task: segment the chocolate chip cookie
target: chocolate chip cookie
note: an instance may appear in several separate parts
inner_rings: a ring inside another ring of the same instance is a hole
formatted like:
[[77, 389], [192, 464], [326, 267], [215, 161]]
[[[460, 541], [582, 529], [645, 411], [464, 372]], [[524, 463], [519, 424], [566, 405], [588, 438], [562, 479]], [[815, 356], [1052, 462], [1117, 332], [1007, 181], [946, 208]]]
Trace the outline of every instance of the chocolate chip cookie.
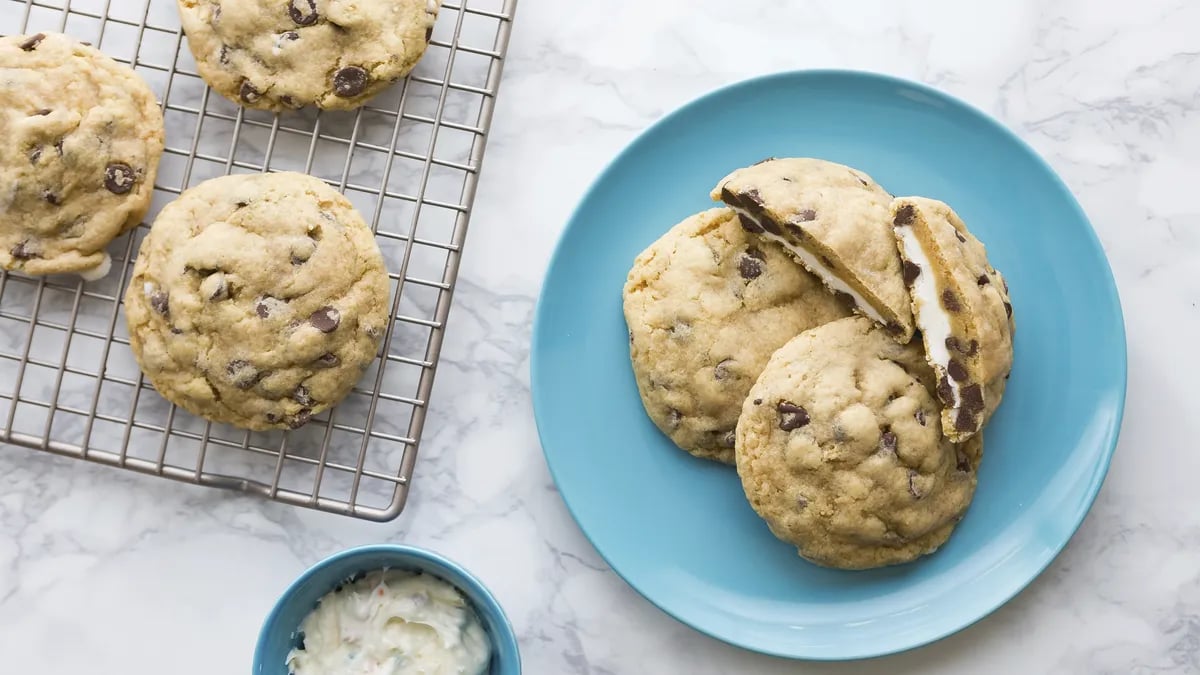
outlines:
[[772, 158], [735, 171], [720, 181], [710, 195], [736, 209], [744, 227], [756, 236], [782, 245], [807, 269], [821, 279], [832, 292], [849, 297], [858, 312], [882, 325], [898, 342], [907, 343], [913, 335], [914, 325], [907, 291], [901, 279], [900, 261], [891, 229], [888, 208], [892, 196], [865, 173], [837, 163], [811, 158]]
[[389, 280], [371, 231], [346, 198], [320, 180], [296, 172], [218, 177], [191, 188], [162, 210], [141, 247], [125, 300], [131, 347], [145, 375], [163, 397], [198, 416], [250, 429], [295, 428], [345, 397], [375, 355], [388, 320]]
[[163, 148], [163, 117], [152, 91], [134, 71], [91, 47], [63, 34], [41, 33], [0, 37], [0, 268], [38, 275], [75, 272], [90, 280], [106, 276], [112, 263], [104, 248], [117, 236], [138, 224], [150, 204], [157, 167]]
[[800, 267], [776, 244], [750, 237], [739, 225], [734, 211], [719, 207], [686, 218], [637, 256], [624, 287], [624, 313], [629, 330], [632, 366], [644, 407], [655, 424], [681, 448], [698, 457], [733, 462], [734, 431], [743, 399], [772, 352], [803, 330], [850, 315], [849, 307], [824, 290], [819, 281]]
[[980, 431], [1000, 403], [1013, 362], [1013, 318], [1007, 283], [988, 260], [985, 246], [971, 234], [956, 213], [946, 203], [922, 197], [896, 198], [891, 207], [895, 235], [903, 260], [904, 278], [910, 289], [913, 310], [930, 362], [938, 377], [937, 395], [943, 404], [942, 423], [948, 437], [959, 442]]
[[442, 0], [177, 0], [188, 44], [203, 79], [217, 92], [245, 107], [279, 111], [313, 104], [324, 109], [350, 109], [358, 107], [412, 70], [429, 43]]
[[899, 345], [865, 317], [849, 317], [804, 332], [779, 349], [767, 363], [743, 405], [736, 435], [737, 469], [750, 504], [778, 538], [796, 545], [801, 556], [822, 566], [859, 569], [902, 563], [932, 552], [946, 541], [972, 501], [982, 450], [982, 434], [958, 446], [943, 436], [933, 386], [933, 375], [918, 344]]

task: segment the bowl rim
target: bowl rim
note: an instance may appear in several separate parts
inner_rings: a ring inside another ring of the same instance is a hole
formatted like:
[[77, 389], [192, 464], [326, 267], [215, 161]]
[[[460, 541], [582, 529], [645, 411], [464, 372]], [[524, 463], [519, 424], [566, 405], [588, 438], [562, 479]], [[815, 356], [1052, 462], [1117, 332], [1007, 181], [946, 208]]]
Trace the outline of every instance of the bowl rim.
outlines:
[[[940, 641], [984, 620], [1024, 591], [1047, 570], [1075, 537], [1092, 508], [1107, 477], [1120, 440], [1128, 394], [1128, 333], [1119, 289], [1111, 263], [1093, 222], [1063, 178], [1038, 150], [997, 117], [970, 102], [939, 87], [896, 74], [865, 68], [816, 67], [766, 70], [711, 87], [667, 109], [633, 135], [602, 166], [581, 191], [564, 222], [544, 267], [531, 326], [529, 360], [530, 392], [534, 421], [543, 456], [555, 487], [573, 522], [611, 571], [651, 605], [682, 624], [707, 637], [752, 652], [799, 662], [829, 662], [867, 660], [908, 652]], [[645, 584], [633, 581], [596, 542], [590, 529], [578, 518], [572, 500], [559, 489], [558, 467], [548, 452], [544, 397], [538, 388], [545, 350], [541, 345], [548, 320], [544, 291], [569, 242], [573, 227], [602, 183], [647, 139], [693, 109], [745, 89], [789, 82], [798, 78], [840, 78], [905, 89], [929, 97], [973, 117], [1026, 154], [1038, 166], [1045, 171], [1051, 184], [1068, 197], [1068, 205], [1086, 226], [1083, 236], [1104, 263], [1104, 274], [1095, 281], [1112, 301], [1119, 344], [1119, 388], [1112, 421], [1104, 427], [1101, 456], [1093, 470], [1085, 497], [1064, 521], [1069, 523], [1066, 536], [1024, 566], [1021, 579], [1009, 583], [969, 619], [948, 623], [924, 636], [904, 644], [880, 648], [869, 644], [841, 654], [795, 652], [760, 646], [744, 639], [734, 639], [707, 631], [690, 618], [653, 599]]]
[[[253, 674], [259, 675], [268, 637], [277, 626], [285, 601], [297, 592], [303, 584], [324, 569], [342, 561], [375, 554], [382, 554], [419, 559], [429, 564], [434, 571], [441, 570], [456, 574], [465, 580], [467, 588], [442, 576], [442, 580], [467, 595], [467, 600], [477, 612], [490, 615], [501, 629], [501, 635], [489, 635], [495, 643], [503, 643], [517, 659], [517, 672], [511, 675], [519, 675], [521, 670], [519, 645], [513, 625], [498, 600], [482, 581], [460, 564], [431, 549], [405, 544], [366, 544], [342, 550], [327, 556], [310, 565], [290, 583], [281, 593], [261, 623], [253, 656]], [[500, 650], [494, 646], [493, 657]]]

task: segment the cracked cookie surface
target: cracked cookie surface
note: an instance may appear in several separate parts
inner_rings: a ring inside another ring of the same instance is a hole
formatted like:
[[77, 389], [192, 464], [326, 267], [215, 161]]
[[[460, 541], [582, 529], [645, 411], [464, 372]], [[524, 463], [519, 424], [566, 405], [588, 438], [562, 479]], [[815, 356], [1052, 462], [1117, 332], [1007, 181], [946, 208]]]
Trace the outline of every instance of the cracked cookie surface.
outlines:
[[850, 297], [858, 313], [879, 322], [898, 342], [908, 343], [914, 331], [913, 319], [889, 218], [891, 195], [864, 172], [841, 164], [813, 158], [771, 158], [730, 173], [711, 191], [711, 197], [737, 210], [743, 226], [754, 235], [783, 245], [808, 270], [819, 277], [832, 292]]
[[946, 203], [923, 197], [896, 198], [891, 206], [896, 239], [903, 259], [905, 281], [909, 287], [914, 312], [929, 362], [938, 377], [936, 393], [943, 405], [942, 422], [946, 435], [956, 442], [964, 440], [982, 429], [1001, 402], [1013, 361], [1013, 313], [1006, 281], [989, 262], [984, 245], [972, 235], [957, 214]]
[[180, 15], [190, 49], [203, 79], [217, 92], [244, 107], [279, 111], [313, 104], [324, 109], [350, 109], [358, 107], [412, 70], [427, 48], [442, 0], [178, 0]]
[[899, 345], [866, 318], [850, 317], [806, 331], [783, 346], [771, 357], [744, 403], [737, 429], [736, 466], [751, 507], [764, 519], [775, 536], [797, 546], [800, 556], [827, 567], [862, 569], [906, 562], [932, 552], [945, 542], [971, 502], [982, 452], [982, 434], [956, 446], [942, 435], [938, 404], [932, 393], [933, 377], [918, 344]]
[[150, 204], [158, 162], [163, 150], [163, 117], [152, 91], [135, 72], [92, 47], [60, 33], [41, 33], [0, 37], [0, 267], [36, 275], [76, 272], [88, 280], [106, 276], [112, 262], [104, 248], [116, 237], [139, 223]]
[[850, 315], [849, 307], [824, 290], [818, 280], [793, 262], [779, 246], [751, 238], [740, 226], [732, 209], [714, 208], [687, 218], [638, 255], [627, 277], [623, 295], [624, 313], [630, 333], [631, 362], [643, 404], [650, 418], [679, 447], [699, 457], [732, 463], [735, 428], [743, 399], [773, 351], [803, 330]]
[[346, 198], [319, 179], [294, 172], [214, 178], [189, 189], [162, 210], [141, 246], [124, 301], [133, 352], [148, 379], [164, 398], [201, 417], [249, 429], [296, 428], [346, 396], [375, 356], [388, 320], [389, 283], [380, 252], [368, 227]]

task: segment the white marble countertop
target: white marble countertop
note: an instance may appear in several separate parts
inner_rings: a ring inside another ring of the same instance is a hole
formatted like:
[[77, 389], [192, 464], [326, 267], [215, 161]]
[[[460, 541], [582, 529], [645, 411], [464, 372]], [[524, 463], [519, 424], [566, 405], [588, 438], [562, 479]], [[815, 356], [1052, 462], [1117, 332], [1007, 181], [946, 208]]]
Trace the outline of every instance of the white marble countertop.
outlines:
[[[496, 592], [519, 633], [527, 673], [604, 673], [1091, 673], [1200, 672], [1200, 501], [1194, 487], [1200, 471], [1200, 418], [1182, 395], [1200, 371], [1200, 312], [1200, 207], [1193, 200], [1200, 168], [1200, 58], [1197, 49], [1200, 4], [1186, 0], [969, 2], [637, 0], [521, 0], [494, 127], [410, 503], [396, 522], [373, 524], [45, 456], [16, 447], [0, 447], [0, 651], [3, 673], [205, 674], [247, 672], [259, 623], [283, 588], [308, 564], [350, 545], [387, 541], [432, 546], [465, 564]], [[1043, 153], [1079, 197], [1107, 250], [1123, 299], [1129, 337], [1130, 389], [1121, 443], [1096, 506], [1063, 555], [1027, 590], [988, 619], [933, 646], [866, 663], [799, 666], [728, 647], [672, 620], [636, 594], [606, 567], [570, 519], [548, 475], [535, 434], [528, 392], [528, 344], [532, 314], [545, 262], [570, 210], [599, 169], [634, 135], [665, 112], [716, 86], [763, 72], [804, 67], [848, 67], [886, 72], [934, 84], [994, 114]]]

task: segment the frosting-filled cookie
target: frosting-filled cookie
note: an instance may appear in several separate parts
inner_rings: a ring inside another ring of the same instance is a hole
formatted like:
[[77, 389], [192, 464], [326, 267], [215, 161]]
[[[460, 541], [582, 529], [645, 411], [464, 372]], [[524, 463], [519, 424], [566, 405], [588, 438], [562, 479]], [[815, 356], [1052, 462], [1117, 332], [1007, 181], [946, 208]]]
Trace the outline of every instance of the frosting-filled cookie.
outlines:
[[828, 567], [862, 569], [906, 562], [937, 550], [948, 538], [972, 501], [982, 450], [982, 435], [957, 446], [942, 435], [937, 403], [932, 392], [933, 376], [917, 343], [899, 345], [865, 317], [850, 317], [804, 332], [779, 349], [767, 363], [744, 403], [737, 429], [736, 448], [737, 469], [750, 504], [778, 538], [796, 545], [802, 557]]
[[150, 204], [157, 167], [163, 148], [163, 117], [152, 91], [134, 71], [91, 47], [59, 33], [0, 37], [0, 268], [34, 274], [78, 273], [86, 279], [97, 279], [108, 273], [111, 262], [105, 248], [116, 237], [140, 222]]
[[732, 209], [716, 208], [686, 218], [637, 256], [624, 287], [624, 312], [629, 330], [632, 366], [644, 407], [653, 422], [681, 448], [697, 456], [727, 462], [733, 462], [734, 431], [743, 399], [773, 351], [803, 330], [849, 315], [849, 308], [824, 290], [818, 280], [794, 263], [778, 245], [751, 237], [741, 228]]
[[380, 252], [368, 227], [346, 198], [318, 179], [296, 173], [227, 176], [206, 181], [190, 189], [162, 210], [141, 247], [124, 301], [132, 349], [145, 375], [164, 398], [201, 417], [250, 429], [297, 428], [347, 395], [375, 355], [388, 321], [389, 283]]
[[281, 111], [311, 104], [328, 109], [349, 109], [358, 107], [413, 69], [428, 45], [442, 0], [186, 0], [177, 0], [188, 44], [203, 79], [216, 91], [244, 107]]
[[913, 311], [924, 343], [929, 362], [938, 376], [937, 395], [943, 404], [942, 423], [948, 437], [956, 441], [964, 440], [981, 430], [1000, 403], [1013, 362], [1013, 319], [1006, 281], [988, 261], [985, 246], [974, 237], [952, 209], [940, 201], [919, 197], [897, 198], [891, 205], [895, 236], [903, 260], [904, 278], [910, 289]]
[[890, 225], [888, 207], [892, 197], [868, 175], [850, 167], [823, 160], [807, 158], [774, 158], [735, 171], [720, 181], [710, 196], [736, 209], [746, 230], [785, 247], [800, 263], [823, 281], [831, 291], [848, 296], [859, 313], [879, 323], [901, 344], [910, 341], [914, 330], [909, 298], [901, 278], [900, 263]]

